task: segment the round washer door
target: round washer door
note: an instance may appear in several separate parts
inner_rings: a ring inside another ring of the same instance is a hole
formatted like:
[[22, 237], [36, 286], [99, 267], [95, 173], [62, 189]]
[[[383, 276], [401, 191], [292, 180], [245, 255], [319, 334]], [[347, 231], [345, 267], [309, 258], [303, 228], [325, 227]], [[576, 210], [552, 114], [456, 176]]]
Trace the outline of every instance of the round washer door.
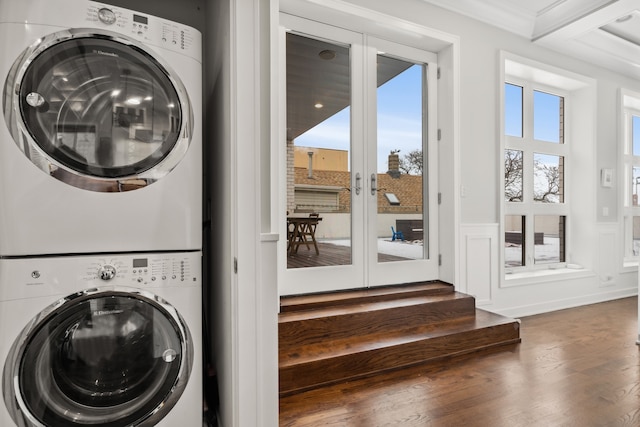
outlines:
[[170, 411], [186, 387], [193, 360], [193, 346], [189, 332], [178, 312], [169, 303], [154, 295], [142, 291], [94, 289], [72, 295], [59, 301], [42, 312], [26, 327], [11, 348], [3, 371], [3, 393], [7, 407], [17, 426], [59, 426], [68, 425], [117, 427], [154, 425]]
[[168, 174], [183, 158], [191, 140], [192, 112], [185, 88], [175, 74], [159, 57], [137, 42], [115, 33], [92, 29], [71, 29], [48, 35], [26, 49], [13, 65], [5, 84], [3, 104], [5, 119], [15, 142], [30, 160], [46, 173], [73, 186], [89, 190], [105, 192], [125, 191], [144, 187]]

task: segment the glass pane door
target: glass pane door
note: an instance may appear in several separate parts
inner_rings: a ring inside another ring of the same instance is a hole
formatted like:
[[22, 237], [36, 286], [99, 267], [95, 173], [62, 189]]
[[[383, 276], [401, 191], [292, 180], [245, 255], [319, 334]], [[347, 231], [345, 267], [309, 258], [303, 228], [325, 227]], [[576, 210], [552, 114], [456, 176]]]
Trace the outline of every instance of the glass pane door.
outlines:
[[351, 264], [351, 172], [349, 163], [351, 155], [351, 102], [350, 47], [293, 33], [286, 33], [287, 67], [287, 210], [288, 232], [292, 235], [288, 247], [288, 269]]
[[356, 80], [362, 73], [362, 35], [318, 23], [283, 15], [288, 30], [283, 30], [285, 51], [286, 85], [286, 159], [285, 163], [286, 191], [286, 266], [281, 294], [295, 294], [361, 287], [364, 283], [363, 239], [364, 231], [362, 219], [364, 210], [362, 135], [363, 126], [362, 81]]
[[431, 53], [368, 36], [368, 50], [375, 76], [369, 80], [368, 92], [373, 94], [368, 113], [370, 134], [376, 137], [370, 138], [368, 170], [371, 183], [371, 196], [368, 202], [369, 227], [368, 232], [368, 286], [396, 284], [436, 279], [438, 275], [437, 261], [431, 254], [437, 254], [437, 191], [436, 166], [433, 159], [437, 158], [435, 115], [435, 83], [436, 57]]
[[284, 176], [286, 181], [286, 237], [286, 266], [280, 291], [282, 295], [329, 291], [437, 279], [438, 270], [431, 253], [437, 253], [437, 213], [435, 197], [437, 185], [436, 173], [435, 116], [435, 95], [435, 76], [430, 71], [436, 55], [288, 15], [282, 15], [285, 50], [286, 86], [286, 156]]
[[424, 199], [423, 173], [425, 152], [422, 147], [425, 139], [423, 119], [425, 115], [424, 107], [426, 95], [424, 85], [426, 74], [426, 66], [395, 58], [378, 53], [377, 58], [377, 202], [377, 244], [378, 262], [386, 262], [423, 259], [428, 248], [425, 244]]

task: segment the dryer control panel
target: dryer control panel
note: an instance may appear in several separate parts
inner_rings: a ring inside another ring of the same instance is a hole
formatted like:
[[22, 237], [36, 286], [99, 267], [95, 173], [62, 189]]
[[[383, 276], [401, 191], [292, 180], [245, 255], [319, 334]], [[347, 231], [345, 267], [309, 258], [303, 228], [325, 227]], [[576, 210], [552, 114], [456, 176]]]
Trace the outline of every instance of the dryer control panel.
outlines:
[[192, 56], [200, 54], [201, 46], [201, 34], [193, 28], [187, 26], [150, 15], [110, 5], [91, 2], [86, 11], [86, 18], [90, 26], [116, 31], [140, 41]]

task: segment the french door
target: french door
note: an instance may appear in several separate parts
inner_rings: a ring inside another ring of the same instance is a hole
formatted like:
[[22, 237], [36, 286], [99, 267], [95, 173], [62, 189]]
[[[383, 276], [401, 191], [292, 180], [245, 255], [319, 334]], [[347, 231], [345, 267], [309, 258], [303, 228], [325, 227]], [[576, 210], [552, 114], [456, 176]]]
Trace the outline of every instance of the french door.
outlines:
[[[286, 69], [285, 78], [286, 104], [283, 108], [286, 119], [286, 161], [281, 176], [286, 197], [286, 213], [289, 220], [281, 247], [283, 264], [280, 295], [299, 294], [394, 284], [436, 279], [438, 273], [436, 84], [437, 58], [435, 54], [362, 34], [281, 13], [282, 69]], [[311, 214], [319, 214], [320, 220], [314, 224], [316, 244], [296, 241], [301, 236], [290, 225]]]

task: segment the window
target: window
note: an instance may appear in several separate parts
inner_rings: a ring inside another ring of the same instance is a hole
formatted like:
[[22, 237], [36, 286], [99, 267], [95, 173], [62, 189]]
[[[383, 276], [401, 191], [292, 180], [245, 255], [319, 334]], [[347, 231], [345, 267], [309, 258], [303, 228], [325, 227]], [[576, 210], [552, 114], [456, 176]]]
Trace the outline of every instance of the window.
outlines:
[[503, 193], [504, 266], [507, 272], [547, 268], [556, 268], [566, 262], [566, 225], [569, 207], [566, 202], [566, 188], [565, 167], [570, 156], [570, 145], [565, 130], [565, 104], [567, 95], [558, 89], [507, 75], [504, 87], [504, 170]]
[[624, 204], [623, 211], [624, 221], [624, 252], [625, 262], [637, 262], [640, 255], [640, 204], [639, 200], [640, 180], [640, 110], [629, 106], [625, 106], [624, 113], [624, 140], [623, 144], [624, 180], [624, 194], [623, 198]]

